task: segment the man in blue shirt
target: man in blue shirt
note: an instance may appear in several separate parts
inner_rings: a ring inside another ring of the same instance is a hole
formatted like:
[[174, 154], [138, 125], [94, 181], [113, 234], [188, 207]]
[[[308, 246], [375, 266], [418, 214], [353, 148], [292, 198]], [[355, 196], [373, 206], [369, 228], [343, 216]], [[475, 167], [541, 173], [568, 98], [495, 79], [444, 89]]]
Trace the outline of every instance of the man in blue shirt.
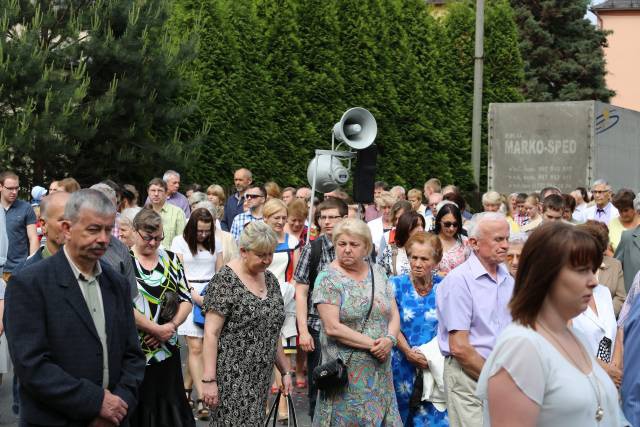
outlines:
[[241, 168], [234, 172], [234, 184], [237, 192], [229, 197], [225, 204], [223, 217], [221, 220], [221, 226], [224, 231], [230, 231], [231, 227], [236, 216], [244, 212], [245, 192], [249, 188], [253, 181], [251, 171], [245, 168]]
[[623, 377], [621, 391], [623, 403], [623, 409], [625, 416], [632, 426], [640, 426], [640, 304], [637, 299], [631, 309], [624, 326], [624, 360]]
[[5, 281], [9, 279], [14, 268], [23, 262], [29, 255], [34, 253], [39, 248], [39, 240], [37, 236], [36, 225], [36, 216], [30, 204], [17, 198], [20, 187], [19, 184], [19, 178], [14, 172], [6, 171], [0, 174], [0, 202], [5, 211], [7, 235], [9, 242], [8, 252], [3, 274]]

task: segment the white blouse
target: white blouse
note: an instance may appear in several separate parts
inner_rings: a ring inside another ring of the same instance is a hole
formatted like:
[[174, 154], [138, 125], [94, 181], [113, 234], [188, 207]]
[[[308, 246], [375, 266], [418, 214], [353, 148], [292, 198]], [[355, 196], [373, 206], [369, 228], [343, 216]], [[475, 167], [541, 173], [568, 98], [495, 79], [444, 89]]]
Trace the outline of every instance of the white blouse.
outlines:
[[597, 285], [593, 291], [593, 295], [598, 314], [597, 314], [589, 307], [582, 313], [572, 320], [573, 328], [581, 333], [586, 339], [585, 344], [590, 354], [595, 357], [597, 354], [599, 345], [603, 337], [608, 337], [611, 341], [611, 355], [613, 352], [617, 329], [617, 325], [612, 300], [611, 294], [608, 288], [602, 285]]
[[[618, 394], [614, 383], [591, 355], [592, 372], [588, 376], [581, 372], [560, 353], [549, 341], [532, 329], [512, 322], [499, 337], [493, 351], [485, 363], [478, 381], [476, 394], [483, 401], [485, 426], [490, 426], [488, 398], [488, 380], [502, 369], [506, 370], [520, 390], [541, 408], [536, 426], [555, 427], [615, 427], [628, 426], [618, 403]], [[600, 403], [604, 412], [604, 418], [598, 423], [595, 418], [598, 402], [595, 390], [596, 386], [600, 394]], [[584, 338], [574, 330], [575, 334], [584, 345]]]

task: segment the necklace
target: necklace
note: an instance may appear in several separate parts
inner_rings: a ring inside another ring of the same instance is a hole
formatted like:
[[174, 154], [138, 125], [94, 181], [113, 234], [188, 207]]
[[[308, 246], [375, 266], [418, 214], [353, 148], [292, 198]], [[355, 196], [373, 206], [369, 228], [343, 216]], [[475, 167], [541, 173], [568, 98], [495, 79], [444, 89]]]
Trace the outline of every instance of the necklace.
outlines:
[[[584, 374], [580, 369], [576, 361], [571, 354], [554, 335], [541, 321], [536, 322], [543, 328], [552, 339], [556, 343], [559, 345], [577, 369], [586, 376], [589, 383], [595, 393], [597, 402], [597, 408], [595, 414], [595, 418], [598, 423], [604, 418], [604, 411], [601, 405], [601, 399], [599, 383], [592, 366], [592, 375]], [[580, 350], [581, 357], [586, 364], [590, 364], [585, 356], [584, 351], [574, 335], [569, 331], [572, 338]], [[596, 384], [592, 383], [591, 376], [595, 377]]]
[[429, 281], [425, 280], [425, 284], [421, 286], [417, 282], [412, 280], [415, 289], [418, 294], [418, 295], [423, 296], [428, 295], [432, 288], [433, 283], [432, 280], [432, 276], [430, 275], [428, 276], [428, 280]]

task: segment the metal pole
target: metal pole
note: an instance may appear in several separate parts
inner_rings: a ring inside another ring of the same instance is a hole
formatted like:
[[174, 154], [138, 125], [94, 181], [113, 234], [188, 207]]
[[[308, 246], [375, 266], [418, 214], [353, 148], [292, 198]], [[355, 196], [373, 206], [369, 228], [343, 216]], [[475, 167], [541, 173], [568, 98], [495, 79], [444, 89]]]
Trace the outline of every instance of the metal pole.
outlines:
[[472, 129], [472, 164], [474, 181], [479, 192], [480, 190], [480, 175], [481, 153], [481, 134], [482, 112], [483, 74], [483, 64], [484, 16], [484, 0], [476, 0], [476, 18], [475, 41], [474, 70], [474, 85], [473, 106]]
[[308, 217], [308, 227], [306, 239], [306, 244], [308, 244], [310, 240], [311, 229], [313, 224], [312, 219], [313, 221], [313, 208], [315, 196], [316, 183], [318, 163], [319, 158], [317, 151], [314, 159], [313, 176], [311, 194], [309, 210]]

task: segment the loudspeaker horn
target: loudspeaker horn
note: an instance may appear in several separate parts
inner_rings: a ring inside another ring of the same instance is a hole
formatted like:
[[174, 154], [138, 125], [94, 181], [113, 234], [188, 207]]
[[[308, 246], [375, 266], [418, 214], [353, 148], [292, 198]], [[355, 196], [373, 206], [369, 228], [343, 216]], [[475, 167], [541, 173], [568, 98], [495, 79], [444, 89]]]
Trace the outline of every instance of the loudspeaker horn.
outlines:
[[[346, 184], [349, 179], [349, 172], [338, 158], [330, 155], [322, 154], [312, 159], [308, 166], [307, 173], [308, 183], [317, 191], [323, 193], [330, 192], [342, 185]], [[315, 170], [315, 186], [314, 183], [314, 168]]]
[[355, 107], [348, 110], [344, 113], [340, 121], [334, 125], [333, 132], [336, 139], [345, 143], [353, 149], [360, 150], [367, 148], [374, 142], [377, 134], [377, 124], [373, 115], [366, 109], [359, 107]]

